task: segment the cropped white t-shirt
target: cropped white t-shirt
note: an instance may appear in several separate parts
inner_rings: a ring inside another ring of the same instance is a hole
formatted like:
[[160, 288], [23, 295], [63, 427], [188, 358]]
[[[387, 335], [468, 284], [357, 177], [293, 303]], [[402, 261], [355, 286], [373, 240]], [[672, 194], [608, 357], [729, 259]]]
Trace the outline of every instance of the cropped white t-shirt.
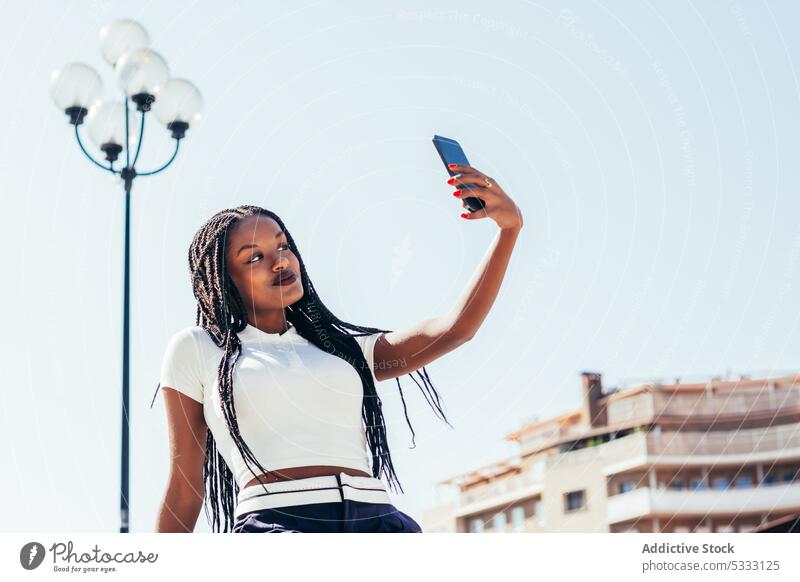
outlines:
[[[339, 466], [362, 470], [371, 475], [371, 454], [368, 448], [362, 417], [363, 388], [357, 370], [346, 361], [322, 350], [298, 334], [293, 325], [283, 334], [265, 332], [249, 324], [238, 335], [243, 347], [234, 372], [233, 397], [241, 437], [264, 468], [270, 471], [293, 467], [317, 465]], [[241, 489], [254, 478], [229, 433], [221, 407], [217, 387], [218, 366], [224, 353], [200, 326], [190, 326], [178, 332], [170, 339], [163, 358], [160, 375], [160, 386], [174, 389], [203, 404], [204, 417], [219, 450]], [[373, 350], [380, 333], [355, 338], [363, 352], [375, 382]], [[253, 465], [256, 474], [261, 472]]]

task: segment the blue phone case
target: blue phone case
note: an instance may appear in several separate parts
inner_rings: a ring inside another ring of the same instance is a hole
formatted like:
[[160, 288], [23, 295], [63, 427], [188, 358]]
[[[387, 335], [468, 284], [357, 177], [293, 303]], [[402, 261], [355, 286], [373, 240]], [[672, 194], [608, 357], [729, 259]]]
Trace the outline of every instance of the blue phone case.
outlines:
[[[448, 164], [470, 165], [462, 148], [458, 142], [452, 139], [437, 135], [433, 135], [433, 143], [449, 175], [452, 176], [459, 172], [450, 171]], [[463, 199], [464, 204], [471, 213], [486, 207], [482, 199], [475, 197], [468, 197]], [[462, 189], [469, 189], [474, 186], [469, 184], [462, 186]]]

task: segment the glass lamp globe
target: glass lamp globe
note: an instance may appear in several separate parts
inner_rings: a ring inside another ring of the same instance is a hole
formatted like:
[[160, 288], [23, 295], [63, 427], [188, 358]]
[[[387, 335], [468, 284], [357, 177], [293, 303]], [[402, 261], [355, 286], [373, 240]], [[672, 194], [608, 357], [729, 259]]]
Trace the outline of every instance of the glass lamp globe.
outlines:
[[190, 125], [200, 119], [200, 112], [202, 108], [202, 97], [198, 89], [191, 83], [184, 79], [173, 78], [166, 82], [159, 93], [153, 111], [160, 122], [172, 131], [172, 137], [181, 139]]
[[123, 54], [116, 63], [115, 70], [120, 86], [129, 97], [142, 94], [151, 95], [157, 95], [163, 85], [169, 77], [169, 69], [163, 58], [156, 52], [146, 48], [140, 48]]
[[101, 78], [93, 68], [83, 63], [71, 63], [52, 73], [50, 91], [52, 99], [57, 106], [71, 116], [73, 124], [80, 123], [88, 108], [100, 98], [103, 88]]
[[148, 32], [138, 23], [129, 19], [118, 19], [100, 29], [100, 49], [104, 59], [113, 66], [122, 55], [133, 50], [148, 47], [151, 41]]
[[[90, 108], [87, 118], [87, 125], [90, 137], [99, 148], [106, 153], [106, 159], [113, 161], [122, 150], [125, 142], [125, 124], [126, 108], [124, 104], [119, 102], [98, 102]], [[129, 126], [131, 121], [129, 116]]]

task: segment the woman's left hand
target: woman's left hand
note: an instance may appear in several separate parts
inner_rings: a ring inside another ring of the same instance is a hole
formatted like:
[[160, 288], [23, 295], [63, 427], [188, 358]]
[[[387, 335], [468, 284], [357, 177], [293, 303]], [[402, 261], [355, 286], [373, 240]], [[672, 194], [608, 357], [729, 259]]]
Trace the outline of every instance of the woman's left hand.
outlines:
[[[459, 198], [476, 197], [481, 198], [485, 204], [484, 208], [475, 212], [467, 212], [461, 216], [468, 220], [475, 220], [488, 217], [495, 221], [501, 229], [520, 229], [523, 225], [523, 218], [520, 210], [514, 202], [496, 181], [473, 167], [464, 165], [452, 164], [448, 168], [458, 173], [449, 179], [448, 183], [459, 189], [453, 194]], [[462, 188], [465, 184], [475, 185], [470, 188]], [[466, 210], [466, 205], [462, 204]]]

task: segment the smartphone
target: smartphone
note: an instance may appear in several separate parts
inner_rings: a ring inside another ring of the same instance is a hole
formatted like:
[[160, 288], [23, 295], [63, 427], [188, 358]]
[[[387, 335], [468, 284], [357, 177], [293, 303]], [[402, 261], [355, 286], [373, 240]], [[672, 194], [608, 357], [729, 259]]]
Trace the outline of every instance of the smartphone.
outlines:
[[[450, 176], [457, 174], [459, 172], [451, 171], [447, 164], [470, 165], [464, 152], [459, 143], [455, 140], [434, 134], [432, 141]], [[467, 197], [462, 199], [467, 210], [471, 212], [475, 212], [485, 207], [485, 202], [481, 199], [477, 197]], [[461, 189], [471, 189], [473, 184], [463, 185]]]

